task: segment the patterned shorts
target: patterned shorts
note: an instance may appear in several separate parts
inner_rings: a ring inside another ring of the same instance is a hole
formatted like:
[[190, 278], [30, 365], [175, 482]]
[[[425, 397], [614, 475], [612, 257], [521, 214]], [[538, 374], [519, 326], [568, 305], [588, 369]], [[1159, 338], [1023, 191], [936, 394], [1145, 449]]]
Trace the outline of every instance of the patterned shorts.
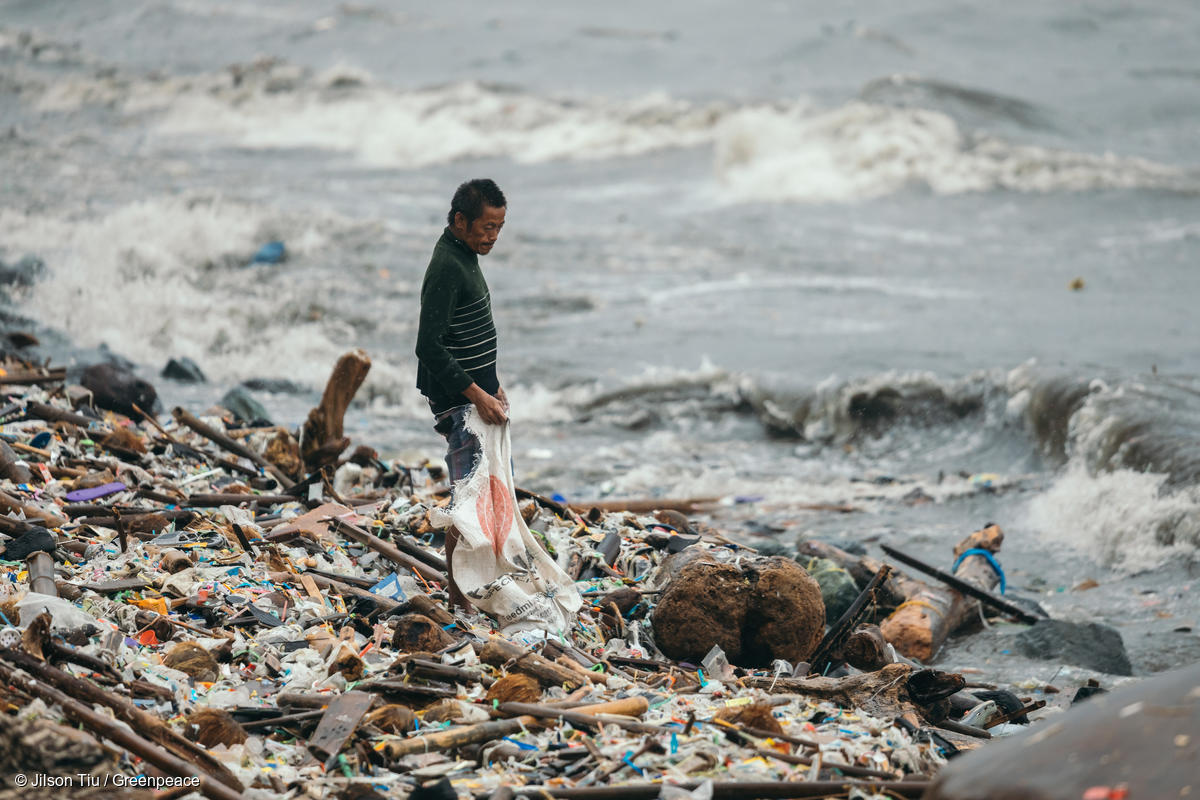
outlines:
[[435, 430], [446, 438], [448, 447], [446, 462], [451, 486], [471, 473], [475, 465], [480, 449], [480, 444], [476, 436], [465, 428], [464, 418], [471, 405], [464, 405], [441, 413], [435, 416]]

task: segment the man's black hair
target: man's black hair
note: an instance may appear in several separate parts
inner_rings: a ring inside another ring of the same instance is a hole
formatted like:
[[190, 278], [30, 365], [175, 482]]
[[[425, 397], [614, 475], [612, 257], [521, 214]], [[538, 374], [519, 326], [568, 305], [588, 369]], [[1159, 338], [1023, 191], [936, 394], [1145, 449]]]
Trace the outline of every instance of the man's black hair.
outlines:
[[482, 215], [484, 205], [496, 208], [506, 208], [506, 200], [504, 194], [492, 179], [473, 179], [462, 184], [458, 187], [453, 197], [450, 210], [448, 214], [448, 224], [453, 225], [456, 212], [461, 212], [464, 216], [468, 226]]

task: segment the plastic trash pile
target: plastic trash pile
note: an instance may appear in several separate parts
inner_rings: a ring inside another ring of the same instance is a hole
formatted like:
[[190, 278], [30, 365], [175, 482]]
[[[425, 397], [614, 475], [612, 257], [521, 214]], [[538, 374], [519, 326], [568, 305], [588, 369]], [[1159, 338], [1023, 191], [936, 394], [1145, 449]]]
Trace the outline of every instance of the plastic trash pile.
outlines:
[[[107, 717], [147, 713], [227, 770], [223, 785], [211, 760], [183, 757], [182, 773], [209, 778], [199, 793], [222, 798], [234, 779], [248, 797], [465, 797], [538, 787], [545, 791], [664, 783], [703, 793], [703, 781], [834, 781], [861, 797], [877, 797], [906, 777], [915, 796], [953, 748], [905, 723], [795, 692], [749, 687], [749, 678], [790, 680], [794, 666], [783, 661], [759, 671], [731, 667], [718, 649], [697, 665], [672, 662], [657, 650], [648, 613], [663, 587], [662, 563], [676, 551], [696, 547], [733, 560], [743, 551], [646, 514], [578, 512], [525, 492], [519, 509], [544, 549], [573, 577], [586, 603], [571, 628], [553, 633], [526, 632], [497, 645], [493, 620], [479, 613], [450, 613], [444, 593], [441, 536], [429, 516], [450, 499], [436, 468], [411, 468], [369, 457], [337, 462], [286, 489], [260, 465], [226, 450], [178, 421], [158, 423], [94, 409], [60, 379], [6, 386], [0, 436], [9, 455], [0, 489], [6, 515], [0, 525], [0, 665], [17, 672], [44, 668], [99, 687], [111, 704]], [[0, 708], [14, 725], [88, 727], [61, 705], [8, 684], [0, 689]], [[216, 408], [200, 420], [258, 454], [267, 453], [278, 429], [239, 429]], [[129, 776], [171, 774], [119, 744], [120, 758], [103, 752], [91, 769]], [[30, 591], [41, 553], [53, 560], [53, 592]], [[590, 705], [615, 703], [620, 712], [588, 718]], [[73, 697], [66, 679], [55, 686]]]

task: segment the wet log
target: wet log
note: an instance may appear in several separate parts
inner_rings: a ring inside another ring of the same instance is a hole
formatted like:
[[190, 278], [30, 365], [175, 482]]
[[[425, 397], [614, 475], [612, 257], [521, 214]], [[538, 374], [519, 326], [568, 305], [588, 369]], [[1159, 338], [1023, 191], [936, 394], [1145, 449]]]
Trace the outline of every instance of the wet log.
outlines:
[[881, 567], [838, 621], [831, 627], [814, 652], [810, 660], [814, 671], [820, 674], [824, 674], [835, 653], [840, 651], [845, 640], [857, 626], [866, 609], [868, 603], [872, 601], [876, 590], [888, 577], [892, 568], [886, 564]]
[[308, 472], [315, 471], [334, 462], [349, 440], [339, 449], [336, 445], [344, 440], [344, 415], [371, 367], [371, 361], [364, 351], [357, 349], [340, 357], [336, 363], [326, 385], [319, 405], [310, 411], [301, 431], [301, 456]]
[[479, 652], [480, 659], [486, 663], [496, 666], [506, 666], [511, 671], [521, 672], [535, 678], [544, 686], [564, 685], [573, 688], [584, 685], [587, 681], [574, 671], [499, 637], [492, 636]]
[[248, 447], [203, 422], [181, 407], [175, 407], [172, 412], [173, 417], [182, 424], [231, 453], [246, 458], [257, 466], [269, 472], [285, 489], [293, 485], [292, 481], [277, 467]]
[[7, 385], [36, 385], [62, 382], [66, 377], [66, 367], [57, 367], [55, 368], [15, 371], [9, 371], [0, 378], [0, 384]]
[[[873, 793], [884, 793], [903, 798], [920, 798], [930, 785], [929, 781], [786, 781], [768, 782], [734, 781], [718, 782], [693, 780], [673, 785], [680, 789], [691, 792], [707, 782], [712, 786], [714, 800], [741, 800], [745, 798], [824, 798], [843, 797], [856, 787]], [[530, 785], [521, 788], [522, 794], [531, 797], [548, 797], [563, 800], [654, 800], [661, 796], [663, 785], [660, 781], [644, 783], [627, 783], [616, 786], [566, 788], [555, 785]]]
[[[538, 724], [538, 718], [527, 713], [510, 719], [495, 720], [396, 741], [387, 742], [383, 751], [389, 758], [395, 760], [414, 753], [442, 752], [466, 745], [490, 741]], [[576, 714], [587, 722], [582, 724], [596, 724], [595, 714], [614, 708], [635, 711], [647, 702], [643, 697], [623, 699], [621, 706], [605, 703], [581, 707], [568, 712], [558, 709], [530, 704], [529, 708], [538, 710], [539, 715], [544, 710], [548, 717], [559, 717], [566, 713]], [[606, 717], [602, 720], [606, 724], [634, 724], [627, 718], [621, 717], [611, 718]], [[656, 733], [660, 733], [664, 730], [659, 726], [646, 726]], [[525, 704], [501, 704], [502, 713], [505, 706]]]
[[877, 625], [862, 625], [846, 640], [840, 655], [848, 664], [865, 672], [873, 672], [892, 662], [887, 651], [887, 642]]
[[[903, 656], [925, 662], [931, 661], [949, 635], [966, 620], [979, 613], [979, 601], [948, 587], [937, 585], [926, 587], [908, 599], [879, 626], [884, 636]], [[955, 577], [985, 591], [990, 591], [998, 581], [998, 575], [986, 558], [980, 555], [967, 555], [955, 570]], [[998, 526], [993, 525], [967, 536], [955, 549], [956, 556], [972, 549], [986, 550], [991, 553], [998, 553], [1004, 535]]]
[[887, 545], [880, 546], [886, 554], [935, 578], [962, 593], [970, 596], [991, 607], [1027, 624], [1035, 624], [1042, 618], [970, 583], [958, 578]]
[[86, 429], [95, 424], [105, 424], [100, 420], [64, 410], [51, 405], [34, 401], [29, 401], [26, 406], [26, 415], [49, 422], [67, 422], [82, 427]]
[[68, 523], [67, 519], [24, 502], [6, 492], [0, 491], [0, 513], [7, 513], [24, 514], [26, 519], [39, 521], [49, 528], [58, 528]]
[[798, 693], [831, 701], [843, 707], [860, 709], [874, 716], [894, 718], [910, 711], [923, 714], [923, 706], [914, 701], [909, 694], [909, 680], [918, 672], [907, 664], [890, 664], [875, 672], [839, 678], [819, 677], [795, 678], [748, 677], [742, 679], [746, 686], [776, 693]]

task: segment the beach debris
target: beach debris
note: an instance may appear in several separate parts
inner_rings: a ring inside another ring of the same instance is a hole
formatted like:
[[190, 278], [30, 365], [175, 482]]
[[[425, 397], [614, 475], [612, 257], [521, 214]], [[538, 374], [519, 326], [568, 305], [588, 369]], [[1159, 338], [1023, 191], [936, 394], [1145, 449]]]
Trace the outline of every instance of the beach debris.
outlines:
[[[1200, 689], [1200, 665], [1195, 665], [1162, 674], [1098, 697], [1055, 717], [1052, 724], [1033, 727], [1019, 735], [999, 740], [978, 752], [955, 760], [938, 775], [926, 798], [930, 800], [978, 800], [1002, 798], [1026, 798], [1030, 800], [1054, 800], [1095, 796], [1112, 797], [1116, 787], [1122, 787], [1119, 795], [1131, 798], [1177, 798], [1194, 793], [1197, 779], [1195, 766], [1200, 756]], [[1093, 790], [1104, 786], [1108, 790], [1100, 796]]]
[[1017, 650], [1028, 657], [1074, 665], [1113, 675], [1133, 675], [1132, 667], [1120, 633], [1112, 627], [1095, 622], [1076, 622], [1054, 619], [1042, 619], [1032, 626], [1018, 633], [1015, 638]]
[[[947, 587], [930, 584], [908, 598], [880, 626], [883, 635], [902, 655], [924, 662], [930, 661], [941, 647], [948, 635], [965, 622], [978, 617], [979, 601]], [[954, 548], [958, 562], [953, 575], [964, 583], [988, 592], [1003, 579], [993, 555], [999, 551], [1004, 535], [998, 526], [990, 525], [971, 534]]]
[[82, 372], [81, 385], [91, 393], [93, 401], [96, 406], [132, 417], [140, 418], [139, 412], [135, 410], [135, 406], [154, 414], [159, 405], [157, 391], [150, 383], [138, 377], [130, 370], [116, 364], [107, 363], [89, 365]]
[[71, 775], [92, 770], [195, 778], [202, 796], [229, 799], [252, 789], [269, 796], [535, 796], [657, 797], [670, 791], [745, 796], [920, 796], [950, 756], [1007, 736], [1026, 718], [1039, 728], [1040, 699], [974, 695], [962, 676], [907, 662], [871, 623], [928, 587], [877, 560], [818, 545], [819, 555], [854, 580], [856, 594], [828, 631], [821, 587], [798, 563], [780, 556], [762, 557], [689, 514], [700, 504], [633, 500], [620, 511], [580, 508], [512, 486], [511, 513], [564, 572], [583, 603], [560, 628], [504, 630], [503, 619], [449, 608], [437, 520], [449, 502], [445, 482], [348, 442], [341, 419], [370, 364], [364, 355], [348, 354], [335, 370], [307, 434], [277, 426], [248, 427], [219, 407], [193, 413], [178, 407], [166, 419], [90, 406], [87, 393], [41, 365], [9, 360], [4, 370], [29, 381], [4, 385], [12, 408], [5, 418], [0, 468], [0, 634], [0, 744], [14, 732], [57, 744], [55, 754], [26, 755], [27, 745], [0, 746], [0, 757]]
[[299, 438], [301, 455], [307, 471], [311, 472], [333, 463], [350, 443], [343, 431], [345, 413], [371, 367], [371, 360], [363, 350], [356, 350], [345, 354], [338, 359], [327, 382], [319, 405], [310, 411], [304, 424]]
[[285, 244], [281, 241], [271, 241], [262, 245], [256, 252], [251, 260], [251, 264], [274, 264], [281, 263], [287, 259], [287, 253]]
[[667, 656], [682, 660], [699, 660], [715, 645], [720, 646], [732, 663], [752, 667], [767, 667], [775, 660], [804, 661], [820, 641], [824, 628], [825, 611], [819, 586], [798, 563], [779, 556], [767, 558], [740, 558], [737, 563], [722, 563], [704, 557], [687, 565], [669, 582], [651, 616], [657, 645]]

